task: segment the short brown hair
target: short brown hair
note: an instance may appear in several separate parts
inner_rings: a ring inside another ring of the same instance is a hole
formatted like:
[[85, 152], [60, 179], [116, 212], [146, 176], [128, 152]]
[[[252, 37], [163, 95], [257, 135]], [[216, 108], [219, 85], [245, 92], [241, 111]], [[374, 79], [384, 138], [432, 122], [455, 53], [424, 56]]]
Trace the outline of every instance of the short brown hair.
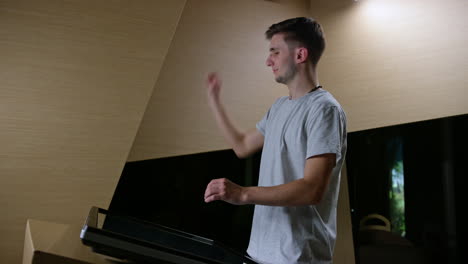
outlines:
[[278, 23], [271, 25], [265, 33], [267, 39], [270, 40], [276, 34], [282, 33], [285, 34], [284, 40], [287, 42], [295, 41], [303, 45], [308, 49], [309, 55], [310, 60], [314, 66], [317, 64], [325, 48], [325, 41], [323, 31], [321, 26], [318, 22], [313, 19], [304, 17], [298, 17], [296, 18], [288, 19]]

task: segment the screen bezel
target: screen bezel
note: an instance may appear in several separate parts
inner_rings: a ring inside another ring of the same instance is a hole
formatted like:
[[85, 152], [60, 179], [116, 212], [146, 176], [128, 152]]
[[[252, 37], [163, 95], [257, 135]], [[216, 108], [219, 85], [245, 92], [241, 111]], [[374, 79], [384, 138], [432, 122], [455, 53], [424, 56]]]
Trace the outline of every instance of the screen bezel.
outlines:
[[142, 258], [137, 253], [126, 250], [122, 251], [121, 249], [104, 244], [90, 238], [90, 234], [101, 236], [111, 239], [117, 239], [128, 243], [145, 247], [161, 251], [190, 261], [185, 263], [209, 263], [218, 264], [221, 262], [186, 252], [167, 247], [123, 234], [104, 229], [99, 224], [102, 219], [102, 216], [106, 217], [110, 215], [113, 217], [123, 217], [127, 221], [133, 221], [136, 223], [146, 225], [165, 232], [169, 232], [174, 235], [183, 237], [194, 241], [194, 243], [203, 243], [210, 246], [222, 248], [224, 250], [243, 259], [244, 263], [256, 263], [248, 256], [242, 254], [220, 243], [213, 240], [174, 229], [150, 222], [135, 218], [113, 214], [107, 210], [93, 206], [90, 211], [85, 224], [82, 230], [81, 236], [82, 242], [86, 245], [90, 246], [97, 251], [104, 249], [104, 254], [111, 252], [111, 255], [120, 255], [116, 257], [127, 256], [131, 259]]

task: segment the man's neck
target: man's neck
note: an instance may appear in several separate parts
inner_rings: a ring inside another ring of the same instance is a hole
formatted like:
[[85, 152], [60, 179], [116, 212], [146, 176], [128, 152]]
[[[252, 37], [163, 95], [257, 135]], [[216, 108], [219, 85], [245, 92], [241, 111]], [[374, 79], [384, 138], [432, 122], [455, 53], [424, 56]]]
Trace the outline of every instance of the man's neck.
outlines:
[[290, 81], [287, 85], [288, 86], [290, 99], [296, 99], [301, 97], [305, 95], [310, 92], [318, 86], [319, 86], [319, 84], [316, 71], [311, 71], [306, 73], [304, 72], [298, 72], [295, 77], [295, 78]]

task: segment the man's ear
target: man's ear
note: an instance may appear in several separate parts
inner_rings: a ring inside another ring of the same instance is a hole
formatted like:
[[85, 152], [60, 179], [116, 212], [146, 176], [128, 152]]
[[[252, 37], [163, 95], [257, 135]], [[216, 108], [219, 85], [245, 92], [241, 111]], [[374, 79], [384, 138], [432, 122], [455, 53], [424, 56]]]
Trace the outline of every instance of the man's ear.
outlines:
[[308, 50], [304, 47], [300, 47], [296, 48], [296, 58], [295, 58], [297, 63], [303, 63], [307, 61], [308, 57]]

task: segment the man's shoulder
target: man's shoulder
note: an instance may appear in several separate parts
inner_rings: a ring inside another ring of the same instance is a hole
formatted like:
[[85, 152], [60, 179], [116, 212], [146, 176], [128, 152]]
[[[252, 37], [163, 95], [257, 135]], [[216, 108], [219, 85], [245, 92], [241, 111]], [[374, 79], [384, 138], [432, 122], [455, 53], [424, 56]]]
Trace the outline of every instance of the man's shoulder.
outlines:
[[289, 96], [282, 96], [278, 98], [277, 98], [275, 102], [273, 103], [276, 104], [282, 103], [288, 100], [289, 98]]
[[282, 96], [276, 99], [276, 100], [271, 106], [272, 109], [278, 108], [286, 102], [287, 102], [289, 97], [287, 96]]
[[342, 109], [340, 104], [331, 93], [325, 90], [321, 90], [314, 96], [310, 96], [308, 102], [309, 103], [321, 108], [337, 107], [338, 109]]

